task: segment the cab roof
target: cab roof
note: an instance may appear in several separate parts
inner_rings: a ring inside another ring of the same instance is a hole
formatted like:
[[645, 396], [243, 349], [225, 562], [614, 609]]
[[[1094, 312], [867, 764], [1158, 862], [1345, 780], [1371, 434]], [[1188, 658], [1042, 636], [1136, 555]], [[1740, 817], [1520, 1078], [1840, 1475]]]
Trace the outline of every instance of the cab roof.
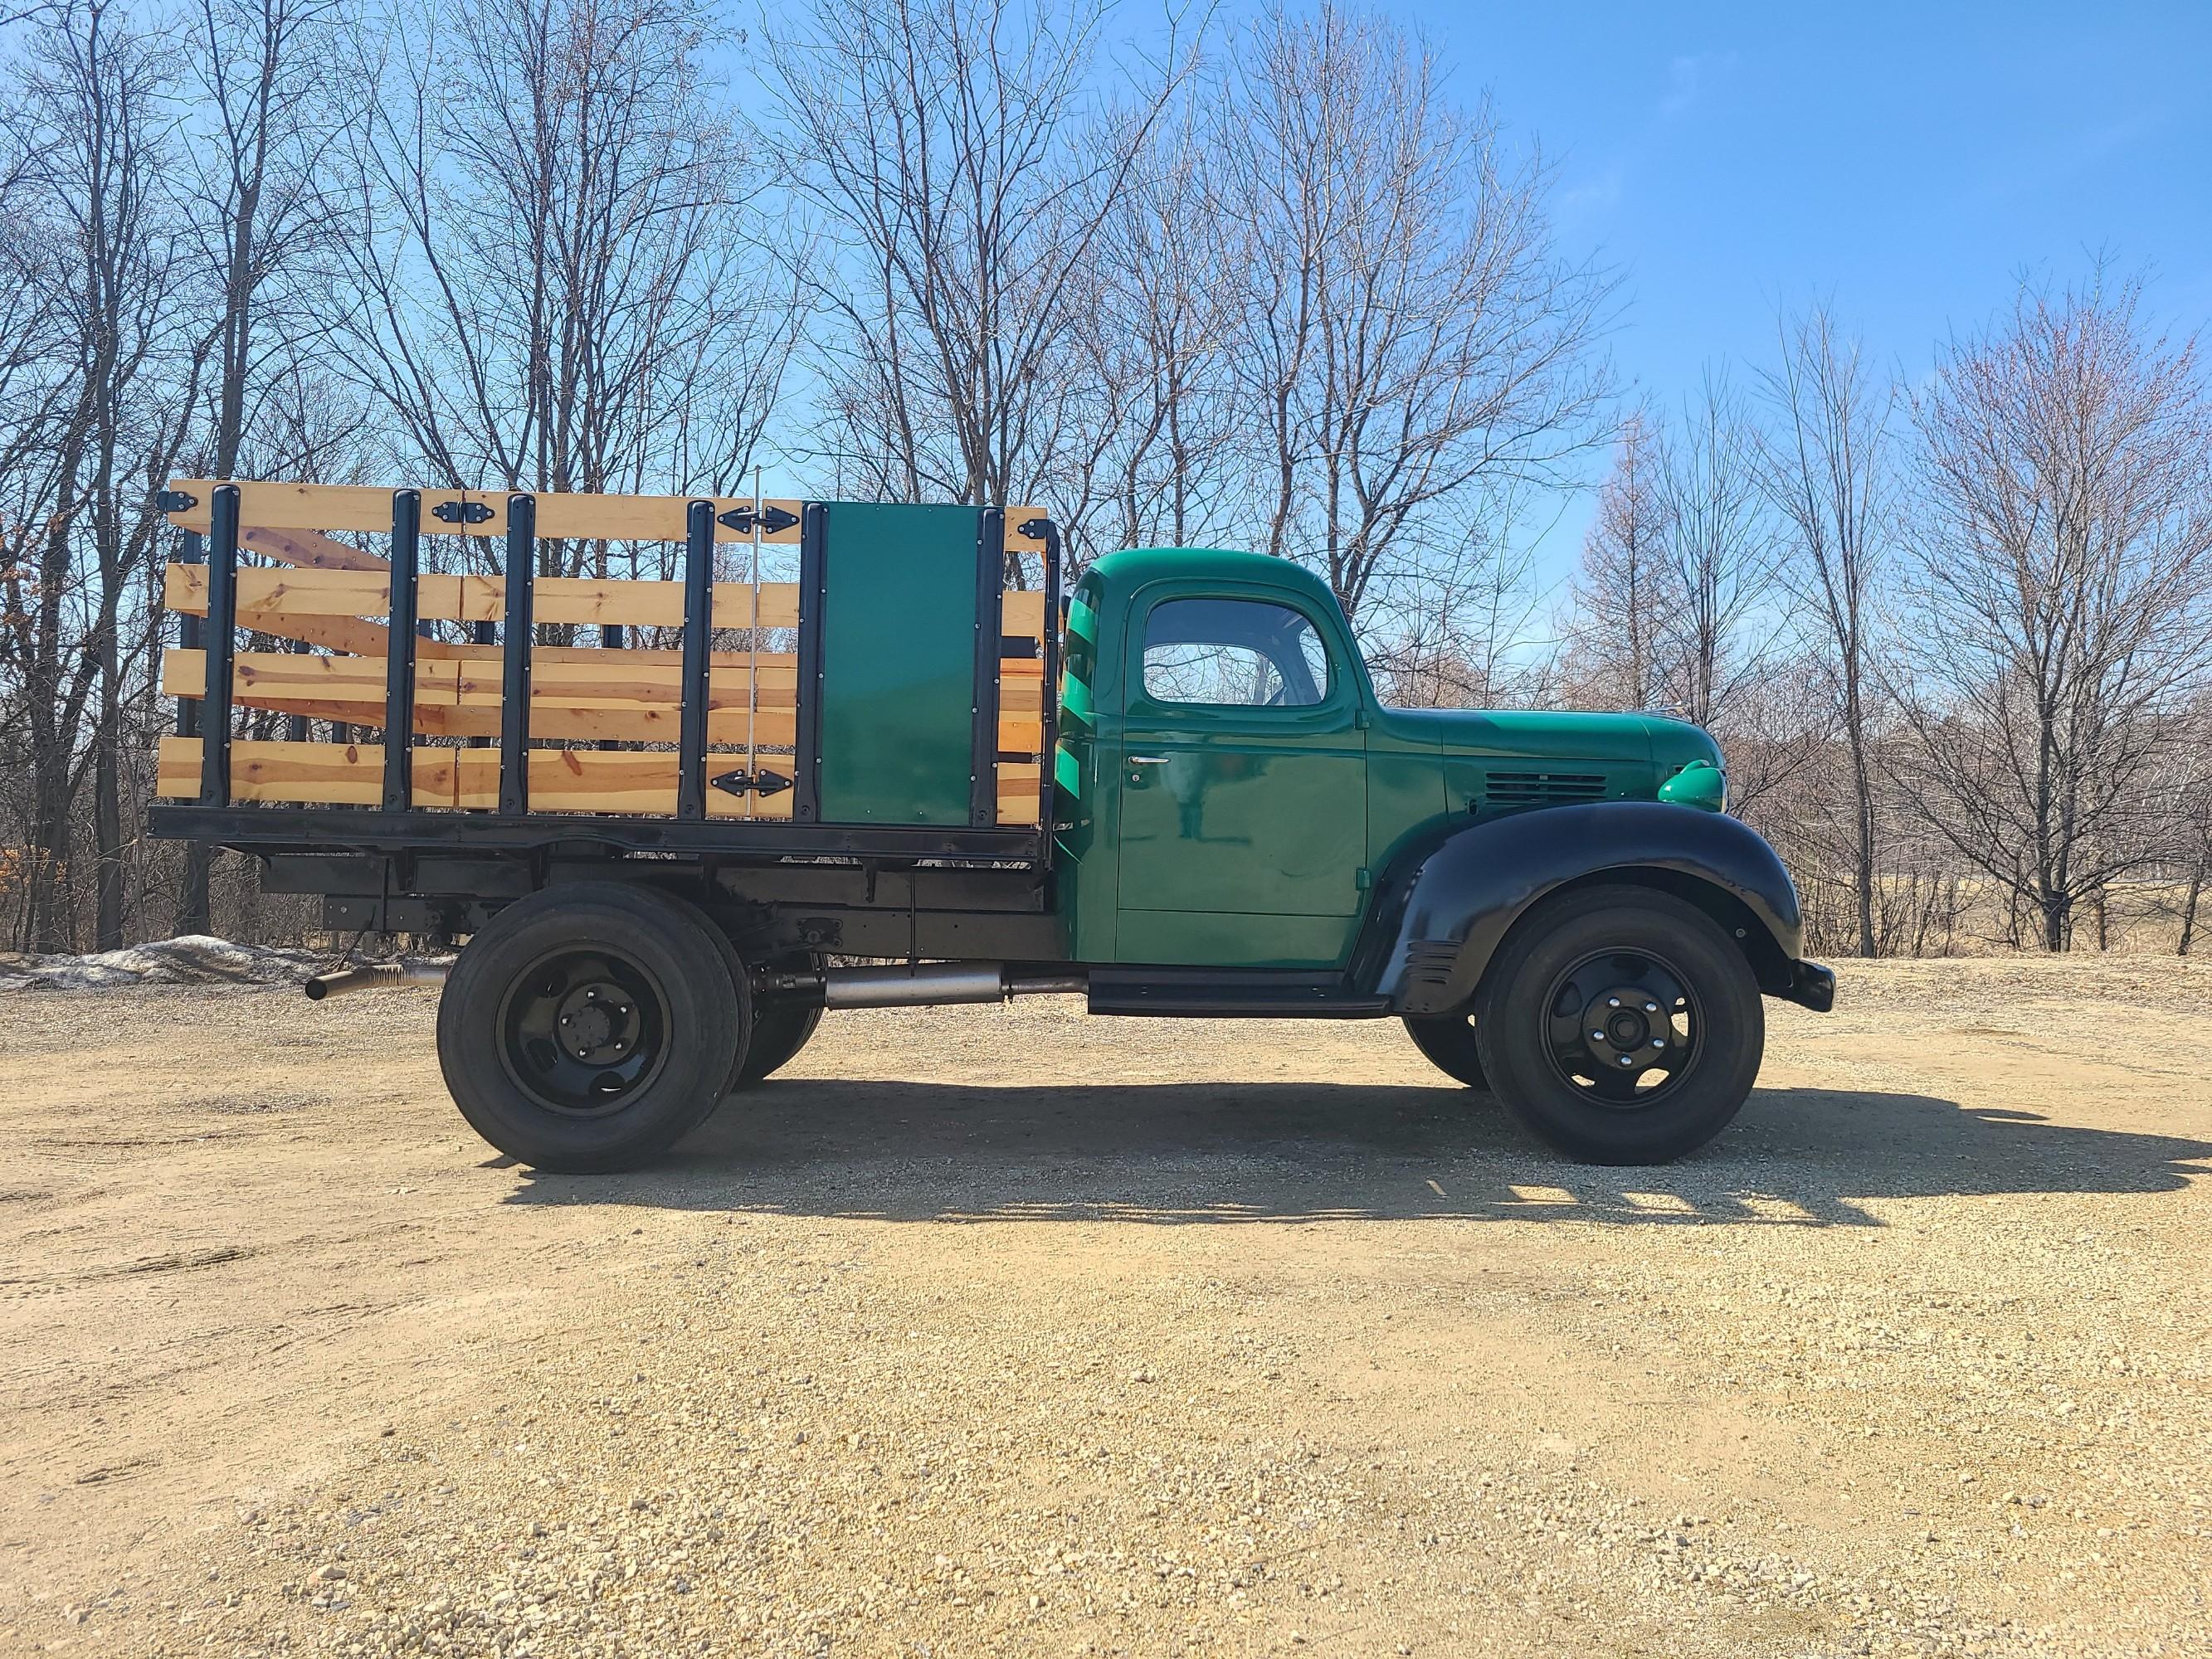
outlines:
[[1269, 587], [1300, 597], [1331, 613], [1337, 610], [1332, 590], [1312, 572], [1287, 560], [1249, 551], [1212, 549], [1148, 548], [1115, 551], [1093, 562], [1085, 579], [1096, 580], [1103, 597], [1123, 601], [1146, 584], [1164, 580], [1216, 580], [1242, 587]]

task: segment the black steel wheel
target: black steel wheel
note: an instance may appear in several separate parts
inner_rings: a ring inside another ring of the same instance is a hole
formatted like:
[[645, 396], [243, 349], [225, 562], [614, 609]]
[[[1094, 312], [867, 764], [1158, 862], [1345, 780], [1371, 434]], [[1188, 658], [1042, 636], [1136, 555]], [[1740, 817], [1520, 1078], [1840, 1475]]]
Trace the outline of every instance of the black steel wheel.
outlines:
[[711, 924], [690, 903], [641, 885], [596, 882], [543, 890], [502, 909], [463, 949], [441, 1000], [437, 1037], [442, 1072], [464, 1117], [495, 1148], [535, 1167], [562, 1172], [595, 1172], [631, 1166], [660, 1153], [705, 1116], [737, 1066], [750, 1024], [749, 993]]
[[757, 1007], [751, 1038], [740, 1065], [737, 1082], [738, 1087], [759, 1083], [792, 1060], [806, 1044], [820, 1024], [823, 1011], [821, 1005], [766, 1004]]
[[1487, 1091], [1491, 1086], [1481, 1064], [1471, 1015], [1462, 1014], [1428, 1017], [1405, 1017], [1403, 1023], [1410, 1038], [1423, 1054], [1446, 1074], [1473, 1089]]
[[1734, 1118], [1752, 1088], [1763, 1052], [1763, 1007], [1750, 966], [1727, 932], [1701, 910], [1670, 895], [1633, 886], [1581, 889], [1544, 904], [1517, 925], [1486, 973], [1478, 998], [1477, 1047], [1507, 1111], [1539, 1138], [1583, 1162], [1622, 1164], [1662, 1163], [1702, 1146]]

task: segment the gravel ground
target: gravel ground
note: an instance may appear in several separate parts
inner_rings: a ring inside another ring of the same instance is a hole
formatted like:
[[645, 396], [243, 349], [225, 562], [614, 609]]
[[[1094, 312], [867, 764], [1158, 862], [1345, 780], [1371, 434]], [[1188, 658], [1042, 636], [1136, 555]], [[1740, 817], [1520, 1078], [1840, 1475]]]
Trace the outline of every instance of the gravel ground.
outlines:
[[1057, 1000], [1002, 1010], [835, 1015], [787, 1076], [724, 1109], [662, 1168], [617, 1179], [542, 1177], [489, 1155], [445, 1102], [430, 1046], [434, 994], [406, 990], [309, 1007], [292, 991], [178, 986], [0, 994], [0, 1652], [410, 1655], [1481, 1655], [2212, 1654], [2212, 1092], [2197, 1038], [2212, 970], [2148, 958], [1854, 966], [1829, 1019], [1774, 1004], [1762, 1087], [1720, 1143], [1668, 1169], [1601, 1171], [1552, 1160], [1426, 1066], [1395, 1025], [1091, 1021]]

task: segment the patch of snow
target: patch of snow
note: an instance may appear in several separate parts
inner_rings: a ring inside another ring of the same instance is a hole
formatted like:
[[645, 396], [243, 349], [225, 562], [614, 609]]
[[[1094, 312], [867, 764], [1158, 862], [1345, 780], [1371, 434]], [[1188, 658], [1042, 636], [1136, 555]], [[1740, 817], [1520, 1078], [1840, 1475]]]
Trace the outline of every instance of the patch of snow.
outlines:
[[190, 935], [86, 956], [18, 954], [0, 955], [0, 990], [46, 989], [98, 989], [145, 984], [298, 984], [328, 964], [328, 954], [297, 949], [246, 945], [204, 935]]

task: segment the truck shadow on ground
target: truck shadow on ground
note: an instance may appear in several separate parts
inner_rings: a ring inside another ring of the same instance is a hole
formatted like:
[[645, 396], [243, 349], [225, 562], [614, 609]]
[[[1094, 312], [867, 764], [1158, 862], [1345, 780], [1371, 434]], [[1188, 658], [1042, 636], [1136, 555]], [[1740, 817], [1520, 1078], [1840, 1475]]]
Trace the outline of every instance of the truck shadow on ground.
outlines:
[[912, 1221], [1081, 1220], [1171, 1224], [1384, 1219], [1572, 1219], [1591, 1224], [1882, 1226], [1868, 1201], [1957, 1194], [2173, 1192], [2212, 1174], [2212, 1141], [2056, 1124], [2031, 1112], [1969, 1108], [1930, 1096], [1847, 1090], [1760, 1089], [1728, 1133], [1692, 1157], [1662, 1168], [1601, 1169], [1563, 1161], [1522, 1138], [1488, 1096], [1447, 1088], [1285, 1083], [988, 1087], [910, 1082], [777, 1080], [732, 1099], [658, 1166], [622, 1176], [578, 1177], [523, 1171], [511, 1203], [586, 1203]]

